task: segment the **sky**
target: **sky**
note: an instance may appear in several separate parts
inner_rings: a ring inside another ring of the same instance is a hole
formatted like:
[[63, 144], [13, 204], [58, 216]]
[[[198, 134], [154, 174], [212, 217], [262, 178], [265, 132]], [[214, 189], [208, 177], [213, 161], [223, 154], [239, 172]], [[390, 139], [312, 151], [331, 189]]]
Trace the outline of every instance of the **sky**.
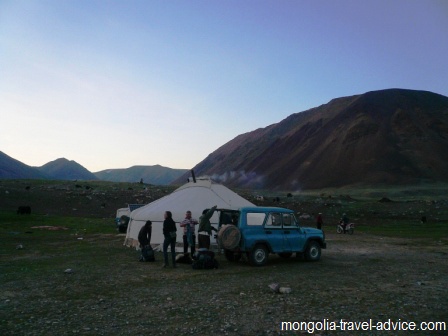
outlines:
[[191, 169], [214, 151], [240, 134], [277, 123], [292, 114], [322, 105], [335, 98], [390, 88], [425, 90], [448, 96], [448, 0], [260, 0], [144, 0], [0, 0], [0, 151], [30, 166], [39, 166], [62, 157], [77, 162], [92, 172], [106, 169], [159, 164], [165, 167]]

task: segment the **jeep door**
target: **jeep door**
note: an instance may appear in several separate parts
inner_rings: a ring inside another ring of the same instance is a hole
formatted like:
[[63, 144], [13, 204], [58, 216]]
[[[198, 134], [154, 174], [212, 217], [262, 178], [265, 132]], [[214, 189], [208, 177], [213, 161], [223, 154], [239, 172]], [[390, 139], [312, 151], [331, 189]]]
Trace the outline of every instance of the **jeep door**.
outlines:
[[269, 243], [271, 247], [273, 253], [280, 253], [289, 250], [289, 246], [288, 242], [285, 237], [282, 226], [282, 213], [269, 213], [264, 226], [264, 230], [266, 235], [266, 239]]
[[239, 211], [237, 210], [221, 209], [217, 209], [218, 212], [219, 210], [219, 220], [218, 229], [222, 227], [221, 226], [225, 224], [229, 224], [238, 225]]
[[290, 252], [299, 252], [303, 251], [305, 243], [305, 235], [303, 231], [298, 224], [295, 217], [292, 213], [283, 213], [282, 216], [283, 228], [283, 232], [284, 236], [287, 246], [287, 250]]

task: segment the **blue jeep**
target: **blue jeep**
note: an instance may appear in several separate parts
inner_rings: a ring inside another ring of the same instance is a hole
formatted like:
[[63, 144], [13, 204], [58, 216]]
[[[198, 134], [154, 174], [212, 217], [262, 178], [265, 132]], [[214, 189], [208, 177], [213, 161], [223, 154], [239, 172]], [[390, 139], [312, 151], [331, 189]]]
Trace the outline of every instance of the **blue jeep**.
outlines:
[[293, 211], [288, 209], [275, 207], [244, 207], [237, 211], [220, 209], [220, 222], [218, 236], [218, 245], [224, 250], [226, 258], [230, 261], [238, 261], [244, 253], [246, 254], [251, 264], [255, 266], [262, 266], [266, 264], [268, 260], [269, 253], [274, 253], [284, 258], [290, 258], [294, 252], [299, 256], [304, 256], [307, 261], [318, 261], [321, 256], [321, 249], [326, 247], [325, 236], [322, 230], [299, 226], [299, 223]]

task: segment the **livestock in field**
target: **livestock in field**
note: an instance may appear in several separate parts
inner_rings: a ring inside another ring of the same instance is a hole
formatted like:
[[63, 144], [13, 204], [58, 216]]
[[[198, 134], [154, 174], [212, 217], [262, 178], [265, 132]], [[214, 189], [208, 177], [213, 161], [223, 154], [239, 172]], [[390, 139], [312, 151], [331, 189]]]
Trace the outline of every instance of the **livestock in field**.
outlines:
[[31, 207], [29, 206], [19, 206], [17, 210], [17, 214], [21, 214], [19, 215], [25, 214], [29, 214], [27, 215], [31, 214]]

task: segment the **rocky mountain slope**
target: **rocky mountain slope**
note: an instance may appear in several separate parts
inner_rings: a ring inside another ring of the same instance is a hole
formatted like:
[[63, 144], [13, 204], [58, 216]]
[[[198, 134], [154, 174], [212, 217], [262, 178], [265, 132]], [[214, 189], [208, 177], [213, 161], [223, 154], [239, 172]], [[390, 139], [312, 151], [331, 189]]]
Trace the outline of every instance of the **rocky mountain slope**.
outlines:
[[[208, 175], [233, 187], [297, 190], [304, 188], [316, 188], [335, 187], [358, 184], [397, 184], [448, 181], [448, 97], [425, 91], [397, 89], [389, 89], [335, 99], [324, 105], [299, 113], [294, 114], [276, 124], [238, 136], [212, 153], [194, 168], [196, 175]], [[183, 181], [189, 173], [187, 173], [175, 182]]]
[[[448, 97], [425, 91], [398, 89], [390, 89], [334, 99], [328, 103], [306, 111], [294, 114], [275, 124], [240, 135], [217, 149], [194, 167], [196, 176], [208, 175], [230, 187], [287, 190], [313, 189], [354, 185], [401, 185], [406, 184], [448, 182]], [[92, 180], [99, 179], [121, 182], [139, 182], [142, 178], [145, 183], [158, 184], [183, 184], [191, 173], [187, 170], [157, 166], [136, 166], [125, 169], [110, 169], [95, 173], [90, 172], [76, 162], [65, 159], [58, 159], [40, 167], [30, 167], [0, 152], [0, 179], [31, 179]]]

